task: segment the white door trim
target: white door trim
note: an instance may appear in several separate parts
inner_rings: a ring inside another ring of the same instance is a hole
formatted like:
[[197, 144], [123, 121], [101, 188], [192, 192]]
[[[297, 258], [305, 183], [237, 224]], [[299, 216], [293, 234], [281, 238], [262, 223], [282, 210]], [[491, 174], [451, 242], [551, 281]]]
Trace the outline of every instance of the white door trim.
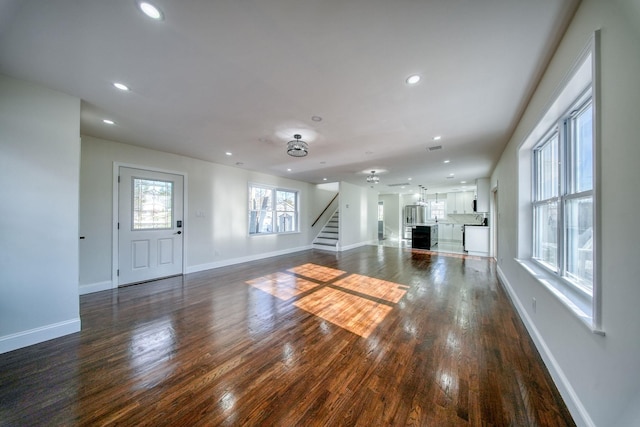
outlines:
[[165, 173], [183, 176], [183, 217], [184, 221], [183, 226], [182, 266], [182, 274], [186, 273], [187, 258], [188, 230], [189, 225], [188, 216], [188, 178], [186, 172], [159, 168], [137, 164], [118, 162], [113, 162], [112, 187], [112, 261], [111, 288], [114, 289], [118, 287], [118, 274], [117, 274], [119, 258], [118, 225], [119, 199], [119, 192], [118, 179], [120, 167], [139, 169], [155, 172]]

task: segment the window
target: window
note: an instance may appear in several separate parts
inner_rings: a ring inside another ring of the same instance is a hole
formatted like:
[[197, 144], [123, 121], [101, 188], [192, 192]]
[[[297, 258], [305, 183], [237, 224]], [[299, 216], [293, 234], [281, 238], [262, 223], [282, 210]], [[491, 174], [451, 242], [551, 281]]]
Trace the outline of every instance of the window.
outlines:
[[593, 136], [593, 113], [591, 93], [589, 89], [571, 108], [568, 113], [559, 120], [556, 127], [533, 148], [533, 235], [533, 259], [562, 278], [591, 295], [593, 288]]
[[293, 190], [288, 190], [256, 185], [250, 185], [249, 190], [249, 235], [298, 232], [298, 192]]
[[599, 280], [600, 246], [598, 223], [598, 195], [600, 190], [597, 177], [599, 141], [598, 136], [600, 86], [599, 81], [599, 31], [596, 31], [577, 61], [558, 87], [547, 109], [522, 142], [518, 151], [518, 224], [517, 261], [539, 284], [547, 289], [595, 333], [603, 334], [601, 304], [602, 285]]
[[443, 201], [431, 201], [429, 202], [430, 210], [430, 219], [444, 219], [446, 215], [445, 202]]
[[134, 178], [132, 182], [133, 189], [132, 194], [132, 220], [131, 222], [133, 230], [172, 229], [173, 199], [173, 183], [169, 181], [153, 180], [148, 179]]

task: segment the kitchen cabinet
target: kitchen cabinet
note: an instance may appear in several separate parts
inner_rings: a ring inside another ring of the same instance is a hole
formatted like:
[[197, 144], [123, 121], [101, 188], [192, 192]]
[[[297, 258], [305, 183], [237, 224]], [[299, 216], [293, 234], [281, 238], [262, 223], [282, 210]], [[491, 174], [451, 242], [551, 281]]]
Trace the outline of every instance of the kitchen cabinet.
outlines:
[[473, 213], [473, 207], [474, 193], [469, 191], [465, 192], [447, 193], [447, 214], [458, 214]]
[[438, 225], [433, 225], [429, 226], [412, 226], [412, 248], [423, 249], [430, 249], [438, 244]]
[[465, 226], [465, 241], [464, 250], [470, 255], [485, 256], [489, 256], [490, 227], [484, 226]]
[[451, 240], [457, 243], [461, 243], [462, 242], [463, 228], [465, 226], [458, 224], [452, 224], [452, 238]]
[[438, 237], [439, 241], [447, 241], [447, 242], [452, 240], [452, 236], [453, 224], [445, 223], [439, 223], [438, 228]]

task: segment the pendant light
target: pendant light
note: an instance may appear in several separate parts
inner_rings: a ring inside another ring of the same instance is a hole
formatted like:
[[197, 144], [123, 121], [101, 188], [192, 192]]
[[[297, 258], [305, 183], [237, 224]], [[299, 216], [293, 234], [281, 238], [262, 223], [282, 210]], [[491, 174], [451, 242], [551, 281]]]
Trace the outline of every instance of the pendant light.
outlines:
[[301, 134], [294, 134], [294, 140], [289, 141], [287, 145], [287, 154], [294, 157], [303, 157], [307, 156], [308, 152], [308, 144], [304, 141], [301, 140]]
[[375, 171], [373, 169], [371, 172], [371, 175], [368, 175], [366, 179], [367, 183], [371, 183], [378, 184], [380, 179], [379, 176], [375, 175]]

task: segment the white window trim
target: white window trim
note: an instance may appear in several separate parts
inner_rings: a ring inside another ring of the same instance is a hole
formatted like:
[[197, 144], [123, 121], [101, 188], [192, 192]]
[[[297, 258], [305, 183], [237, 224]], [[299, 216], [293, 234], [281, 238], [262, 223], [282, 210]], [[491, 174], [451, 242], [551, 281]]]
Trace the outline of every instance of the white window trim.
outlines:
[[[601, 215], [600, 197], [601, 191], [601, 178], [600, 107], [600, 31], [597, 30], [569, 72], [565, 77], [552, 97], [552, 101], [544, 111], [540, 119], [518, 148], [518, 244], [516, 261], [539, 283], [548, 290], [594, 333], [604, 335], [601, 308]], [[593, 119], [594, 127], [593, 137], [594, 149], [593, 157], [594, 179], [593, 194], [594, 206], [593, 285], [592, 296], [567, 282], [532, 259], [533, 245], [533, 222], [532, 195], [534, 190], [533, 183], [533, 148], [549, 131], [585, 91], [590, 84], [594, 115]]]
[[[296, 231], [290, 231], [276, 232], [276, 231], [257, 233], [251, 233], [247, 220], [247, 232], [249, 237], [286, 235], [302, 233], [301, 232], [300, 196], [301, 192], [299, 189], [289, 188], [253, 182], [249, 182], [247, 189], [247, 210], [248, 220], [250, 216], [251, 208], [249, 204], [249, 197], [252, 187], [257, 187], [269, 189], [275, 192], [280, 191], [292, 192], [296, 193], [296, 208], [295, 212], [296, 216], [295, 220], [296, 222]], [[274, 207], [273, 211], [274, 215], [277, 211], [275, 209], [275, 197], [274, 200]]]

